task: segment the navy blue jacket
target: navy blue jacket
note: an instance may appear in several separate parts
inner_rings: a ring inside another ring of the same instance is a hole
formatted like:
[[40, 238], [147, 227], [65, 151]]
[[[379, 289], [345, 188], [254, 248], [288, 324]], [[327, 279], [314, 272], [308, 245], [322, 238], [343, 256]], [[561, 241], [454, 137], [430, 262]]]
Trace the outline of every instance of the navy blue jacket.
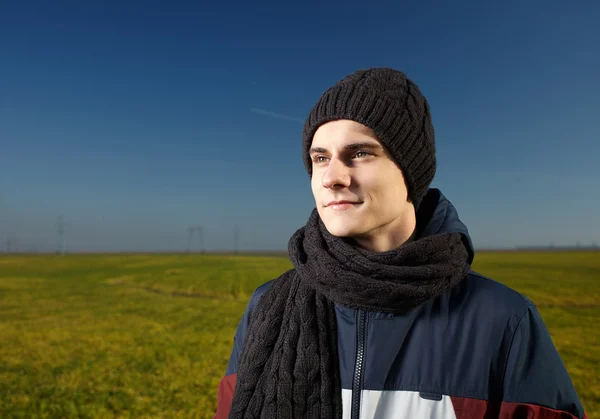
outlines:
[[[529, 418], [533, 419], [574, 418], [582, 419], [587, 417], [564, 365], [534, 304], [521, 294], [472, 270], [461, 284], [403, 315], [364, 311], [336, 305], [339, 357], [344, 419], [432, 418]], [[256, 289], [238, 326], [225, 376], [219, 386], [216, 418], [226, 418], [231, 404], [240, 354], [250, 317], [259, 300], [270, 285], [270, 281]], [[474, 251], [467, 229], [460, 220], [454, 206], [437, 190], [431, 190], [429, 196], [435, 194], [435, 201], [426, 225], [420, 227], [419, 237], [445, 232], [462, 232], [468, 239], [472, 258]]]

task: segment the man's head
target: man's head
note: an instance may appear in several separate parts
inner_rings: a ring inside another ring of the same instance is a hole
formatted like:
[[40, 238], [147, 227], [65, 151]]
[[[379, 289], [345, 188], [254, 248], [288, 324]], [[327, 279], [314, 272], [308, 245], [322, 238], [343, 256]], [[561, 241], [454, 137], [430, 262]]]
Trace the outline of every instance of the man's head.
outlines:
[[[318, 211], [328, 230], [335, 235], [360, 239], [379, 234], [393, 234], [409, 227], [414, 230], [415, 212], [427, 191], [436, 171], [434, 132], [428, 104], [418, 87], [401, 72], [386, 67], [358, 71], [344, 78], [326, 91], [313, 108], [306, 121], [303, 136], [303, 155], [306, 168], [311, 177], [311, 184]], [[355, 204], [343, 206], [329, 205], [336, 201], [351, 201]]]

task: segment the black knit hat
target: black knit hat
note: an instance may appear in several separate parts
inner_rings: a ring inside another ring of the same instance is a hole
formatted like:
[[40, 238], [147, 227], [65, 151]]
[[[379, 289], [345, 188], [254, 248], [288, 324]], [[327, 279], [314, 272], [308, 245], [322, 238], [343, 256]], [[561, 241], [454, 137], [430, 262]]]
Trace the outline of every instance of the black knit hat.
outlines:
[[312, 165], [309, 152], [314, 134], [319, 126], [332, 120], [345, 119], [356, 121], [372, 129], [378, 138], [383, 143], [402, 171], [405, 179], [409, 198], [417, 210], [433, 179], [436, 171], [435, 141], [429, 106], [419, 89], [404, 73], [390, 68], [373, 68], [360, 70], [344, 78], [324, 92], [309, 114], [304, 127], [303, 136], [303, 158], [308, 173], [312, 176]]

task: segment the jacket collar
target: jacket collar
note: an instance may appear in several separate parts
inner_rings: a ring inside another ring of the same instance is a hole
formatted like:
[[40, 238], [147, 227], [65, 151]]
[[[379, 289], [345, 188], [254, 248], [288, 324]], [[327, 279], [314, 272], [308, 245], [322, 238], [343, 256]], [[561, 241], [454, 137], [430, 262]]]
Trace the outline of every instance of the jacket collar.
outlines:
[[472, 264], [474, 257], [474, 247], [466, 225], [461, 220], [456, 209], [453, 205], [442, 193], [439, 189], [431, 187], [421, 203], [417, 212], [417, 224], [416, 239], [438, 234], [450, 232], [455, 233], [457, 232], [463, 235], [469, 255], [468, 263]]

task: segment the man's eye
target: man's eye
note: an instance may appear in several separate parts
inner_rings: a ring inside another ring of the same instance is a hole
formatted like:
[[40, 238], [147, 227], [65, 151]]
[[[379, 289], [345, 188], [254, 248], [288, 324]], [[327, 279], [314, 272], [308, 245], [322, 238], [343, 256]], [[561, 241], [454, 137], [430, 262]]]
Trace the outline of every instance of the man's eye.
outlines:
[[326, 161], [326, 157], [324, 156], [315, 156], [314, 159], [314, 161], [318, 163], [322, 163], [322, 162]]
[[366, 157], [370, 155], [370, 153], [364, 151], [360, 151], [355, 154], [355, 157]]

